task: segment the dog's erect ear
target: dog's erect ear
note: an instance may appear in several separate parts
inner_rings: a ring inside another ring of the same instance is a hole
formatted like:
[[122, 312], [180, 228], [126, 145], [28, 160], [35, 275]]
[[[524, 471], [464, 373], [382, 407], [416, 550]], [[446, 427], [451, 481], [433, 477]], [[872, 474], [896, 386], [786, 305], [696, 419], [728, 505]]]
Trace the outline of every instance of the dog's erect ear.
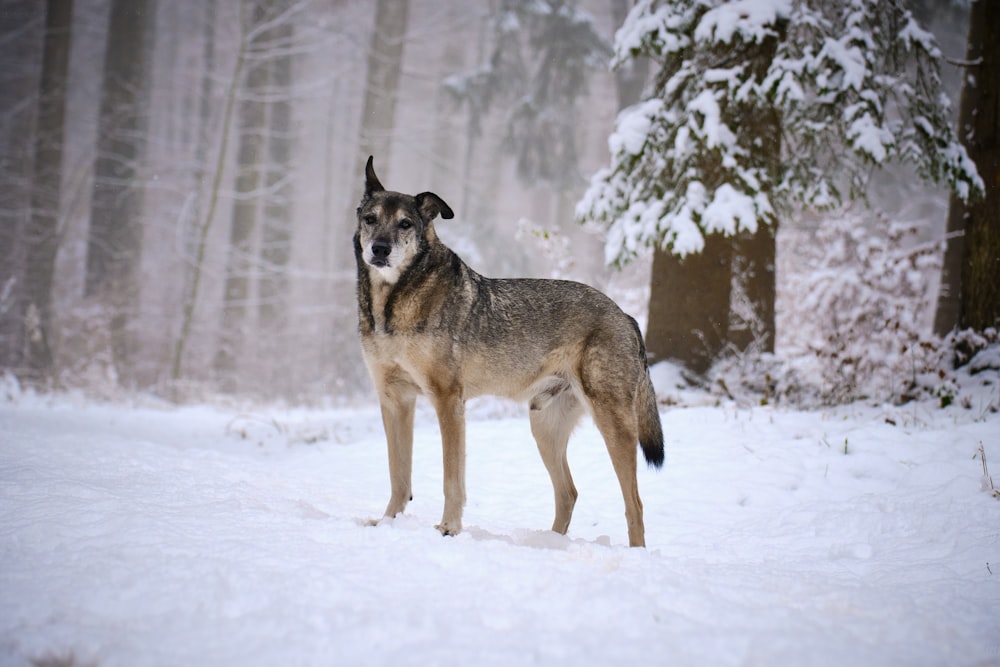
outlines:
[[384, 191], [384, 188], [376, 176], [373, 166], [373, 156], [369, 156], [365, 170], [366, 181], [365, 182], [365, 197], [368, 198], [372, 193]]
[[429, 222], [439, 215], [445, 219], [450, 219], [454, 217], [454, 213], [446, 203], [438, 196], [431, 192], [424, 192], [414, 196], [421, 215], [425, 221]]

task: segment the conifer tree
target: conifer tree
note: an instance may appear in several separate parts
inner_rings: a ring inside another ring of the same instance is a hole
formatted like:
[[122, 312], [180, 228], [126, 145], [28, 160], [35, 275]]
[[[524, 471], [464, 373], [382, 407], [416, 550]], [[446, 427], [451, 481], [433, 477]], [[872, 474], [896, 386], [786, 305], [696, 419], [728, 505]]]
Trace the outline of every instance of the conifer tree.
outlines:
[[[949, 125], [949, 102], [942, 92], [939, 71], [942, 55], [932, 35], [921, 28], [900, 0], [673, 0], [640, 0], [617, 33], [613, 66], [620, 67], [638, 57], [647, 57], [660, 68], [645, 100], [620, 112], [609, 140], [611, 162], [596, 173], [577, 209], [578, 218], [606, 226], [606, 262], [621, 266], [648, 247], [675, 256], [684, 274], [685, 257], [722, 244], [732, 247], [731, 259], [697, 263], [700, 273], [667, 283], [658, 281], [654, 265], [651, 307], [685, 297], [670, 291], [698, 285], [727, 284], [734, 265], [747, 263], [746, 241], [768, 228], [773, 250], [773, 231], [781, 217], [801, 208], [829, 209], [864, 195], [871, 171], [897, 161], [912, 164], [923, 179], [947, 183], [962, 199], [983, 188], [974, 166]], [[731, 339], [727, 329], [731, 314], [686, 308], [693, 318], [673, 317], [651, 320], [646, 343], [653, 358], [675, 357], [696, 370], [704, 370]], [[757, 314], [773, 319], [773, 280], [770, 290], [753, 289]], [[700, 340], [677, 348], [676, 331], [694, 332]], [[767, 270], [767, 252], [755, 248], [753, 263]], [[657, 331], [658, 321], [671, 322], [672, 331]]]

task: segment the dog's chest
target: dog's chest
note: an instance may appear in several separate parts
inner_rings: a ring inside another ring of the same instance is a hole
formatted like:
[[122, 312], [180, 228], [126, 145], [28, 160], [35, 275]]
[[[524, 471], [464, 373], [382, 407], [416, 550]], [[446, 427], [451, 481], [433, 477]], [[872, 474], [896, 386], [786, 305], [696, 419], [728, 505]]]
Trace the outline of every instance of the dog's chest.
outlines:
[[449, 371], [454, 372], [460, 363], [454, 358], [449, 346], [437, 337], [418, 334], [396, 334], [375, 333], [362, 336], [362, 346], [366, 363], [373, 374], [381, 374], [389, 372], [398, 380], [409, 382], [418, 387], [424, 393], [439, 378], [449, 375]]
[[382, 285], [376, 285], [372, 287], [369, 305], [371, 320], [375, 334], [385, 334], [387, 331], [387, 323], [386, 306], [388, 302], [389, 293], [389, 287]]

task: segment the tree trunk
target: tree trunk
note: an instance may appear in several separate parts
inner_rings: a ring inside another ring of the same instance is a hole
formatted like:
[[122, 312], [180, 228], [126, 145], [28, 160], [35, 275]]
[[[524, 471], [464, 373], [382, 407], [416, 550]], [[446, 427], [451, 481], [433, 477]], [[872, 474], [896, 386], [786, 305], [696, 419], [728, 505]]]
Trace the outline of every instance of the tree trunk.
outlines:
[[[727, 346], [739, 351], [771, 352], [775, 347], [775, 312], [776, 220], [758, 219], [756, 233], [738, 232], [734, 237], [706, 236], [703, 256], [689, 256], [680, 261], [657, 249], [654, 259], [651, 286], [647, 347], [653, 359], [672, 358], [698, 374], [706, 372]], [[753, 156], [754, 164], [768, 175], [772, 183], [780, 179], [781, 117], [773, 107], [751, 101], [723, 108], [726, 124], [737, 129], [739, 142]], [[773, 35], [762, 42], [745, 45], [741, 59], [750, 64], [752, 76], [759, 82], [763, 80], [776, 53], [778, 41]], [[779, 33], [785, 30], [786, 24], [780, 21], [776, 28]], [[714, 188], [718, 182], [707, 182]]]
[[696, 373], [704, 373], [721, 352], [728, 338], [732, 268], [732, 240], [719, 234], [705, 236], [705, 246], [701, 253], [688, 255], [681, 259], [668, 251], [657, 249], [654, 255], [651, 279], [651, 294], [646, 341], [646, 347], [652, 363], [672, 358]]
[[[272, 60], [269, 66], [270, 121], [267, 142], [266, 192], [260, 252], [261, 271], [258, 284], [260, 329], [263, 346], [262, 354], [268, 359], [279, 359], [278, 349], [287, 343], [289, 288], [288, 272], [292, 241], [292, 107], [290, 98], [292, 93], [292, 57], [287, 53], [293, 38], [293, 29], [291, 23], [283, 22], [271, 31], [274, 43], [283, 53]], [[272, 363], [270, 369], [273, 390], [283, 389], [282, 382], [289, 384], [287, 376], [284, 380], [278, 377], [279, 373], [289, 374], [288, 364]], [[277, 3], [277, 14], [286, 11], [287, 0]]]
[[145, 118], [149, 80], [148, 55], [155, 0], [112, 0], [100, 106], [99, 130], [86, 261], [85, 295], [102, 303], [109, 310], [112, 357], [120, 380], [130, 380], [133, 374], [135, 340], [128, 326], [138, 307], [139, 293], [139, 267], [142, 237], [142, 185], [137, 182], [138, 168], [145, 143]]
[[30, 298], [25, 285], [27, 243], [25, 237], [30, 215], [33, 154], [33, 131], [39, 109], [36, 102], [39, 88], [38, 64], [44, 47], [42, 29], [45, 23], [45, 5], [37, 0], [4, 0], [0, 14], [0, 113], [0, 366], [21, 371], [28, 353], [26, 349], [24, 318]]
[[58, 230], [66, 92], [73, 4], [72, 0], [48, 0], [38, 115], [35, 139], [35, 150], [31, 212], [27, 230], [26, 288], [28, 295], [28, 309], [23, 315], [27, 330], [28, 366], [33, 380], [40, 381], [50, 376], [53, 370], [52, 335], [52, 287], [58, 241]]
[[220, 387], [227, 391], [235, 391], [237, 384], [237, 360], [241, 354], [244, 342], [252, 266], [254, 236], [258, 221], [266, 110], [263, 100], [267, 78], [267, 69], [260, 61], [260, 48], [265, 32], [259, 28], [265, 18], [261, 5], [255, 4], [244, 18], [246, 35], [250, 35], [245, 66], [244, 97], [240, 104], [238, 128], [240, 139], [237, 151], [236, 200], [233, 207], [223, 302], [223, 318], [219, 343], [214, 361], [214, 368]]
[[985, 183], [985, 195], [964, 203], [957, 197], [951, 196], [947, 230], [949, 234], [944, 261], [942, 284], [935, 321], [935, 331], [943, 336], [956, 327], [979, 329], [1000, 326], [1000, 193], [1000, 54], [996, 47], [1000, 40], [1000, 4], [992, 0], [974, 0], [971, 5], [966, 59], [969, 63], [960, 101], [958, 135]]
[[361, 170], [369, 155], [375, 155], [376, 164], [383, 165], [382, 169], [387, 170], [390, 161], [391, 133], [393, 129], [404, 43], [408, 19], [408, 0], [377, 0], [375, 22], [368, 53], [368, 66], [361, 129], [357, 176], [360, 180]]
[[[203, 275], [209, 233], [217, 210], [222, 184], [222, 177], [227, 156], [235, 102], [245, 62], [246, 35], [241, 33], [235, 62], [226, 97], [226, 103], [221, 121], [219, 147], [208, 192], [208, 209], [202, 216], [200, 201], [196, 204], [194, 217], [197, 230], [192, 241], [194, 259], [183, 305], [181, 328], [174, 350], [171, 377], [175, 381], [181, 379], [185, 349], [190, 338]], [[196, 188], [202, 189], [208, 170], [205, 164], [211, 113], [211, 83], [214, 72], [215, 50], [214, 38], [215, 0], [208, 0], [206, 4], [203, 60], [205, 69], [202, 79], [202, 94], [199, 117], [199, 137], [202, 144], [195, 153], [199, 171], [196, 177]]]
[[[773, 219], [758, 219], [755, 233], [741, 232], [734, 239], [734, 263], [733, 270], [734, 286], [742, 303], [733, 303], [728, 341], [737, 351], [773, 352], [775, 339], [776, 257], [776, 233], [777, 221]], [[751, 161], [767, 175], [768, 182], [764, 190], [769, 196], [773, 194], [770, 184], [779, 182], [781, 177], [781, 141], [782, 119], [778, 110], [766, 103], [760, 104], [752, 101], [737, 105], [735, 110], [736, 122], [730, 124], [738, 128], [740, 143], [752, 157]], [[779, 36], [770, 35], [756, 45], [748, 45], [746, 57], [752, 77], [758, 84], [764, 80], [777, 51]], [[774, 27], [783, 40], [788, 22], [780, 19]]]

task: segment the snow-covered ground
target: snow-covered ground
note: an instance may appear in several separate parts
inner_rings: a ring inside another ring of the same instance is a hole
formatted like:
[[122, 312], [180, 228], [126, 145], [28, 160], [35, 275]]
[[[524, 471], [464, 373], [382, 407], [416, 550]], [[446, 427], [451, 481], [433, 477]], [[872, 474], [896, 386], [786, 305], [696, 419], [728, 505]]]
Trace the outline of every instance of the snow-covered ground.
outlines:
[[402, 518], [366, 528], [388, 500], [387, 464], [377, 408], [299, 410], [102, 404], [71, 397], [20, 395], [0, 403], [0, 665], [25, 665], [54, 657], [79, 666], [276, 665], [1000, 665], [1000, 501], [989, 492], [977, 451], [982, 443], [1000, 485], [1000, 417], [983, 409], [912, 404], [897, 408], [854, 405], [827, 411], [721, 407], [663, 408], [668, 458], [662, 471], [640, 470], [648, 549], [628, 549], [621, 497], [602, 442], [591, 422], [580, 427], [570, 444], [570, 459], [580, 496], [568, 537], [551, 534], [551, 488], [520, 409], [487, 400], [470, 405], [466, 531], [443, 539], [434, 528], [442, 508], [440, 449], [435, 419], [424, 402], [418, 414], [414, 466], [415, 498]]

